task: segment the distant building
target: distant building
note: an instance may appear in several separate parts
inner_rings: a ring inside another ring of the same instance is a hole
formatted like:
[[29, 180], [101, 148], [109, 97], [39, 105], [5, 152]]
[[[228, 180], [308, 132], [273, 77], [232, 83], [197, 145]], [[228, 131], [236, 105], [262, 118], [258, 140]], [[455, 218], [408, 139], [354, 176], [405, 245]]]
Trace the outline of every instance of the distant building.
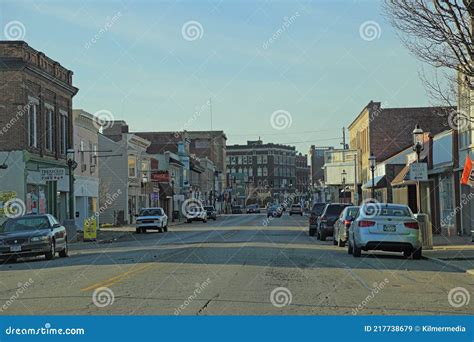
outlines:
[[76, 226], [82, 229], [84, 221], [86, 218], [94, 217], [98, 210], [99, 186], [99, 170], [98, 165], [99, 161], [98, 154], [98, 140], [99, 128], [93, 115], [81, 109], [73, 110], [74, 128], [74, 148], [76, 155], [77, 168], [75, 170], [75, 183], [74, 190], [75, 194]]
[[308, 155], [303, 155], [300, 153], [296, 155], [296, 188], [298, 192], [303, 193], [307, 193], [309, 190], [311, 182], [311, 170], [308, 164]]
[[[8, 168], [0, 170], [0, 203], [12, 197], [17, 198], [25, 203], [25, 213], [51, 213], [62, 222], [69, 217], [69, 179], [67, 161], [67, 150], [73, 146], [73, 136], [72, 99], [78, 91], [72, 80], [73, 72], [65, 68], [44, 54], [30, 47], [25, 41], [0, 41], [0, 120], [2, 124], [0, 131], [0, 159]], [[58, 180], [49, 181], [41, 175], [44, 169], [54, 169], [64, 173], [64, 177]]]
[[311, 145], [309, 152], [309, 157], [311, 177], [311, 186], [315, 187], [319, 186], [324, 183], [325, 179], [325, 174], [323, 168], [325, 161], [325, 152], [334, 148], [330, 147], [316, 147], [315, 145]]
[[[253, 188], [268, 189], [274, 199], [281, 199], [283, 194], [296, 191], [296, 150], [294, 146], [290, 146], [271, 143], [264, 144], [260, 139], [256, 141], [247, 141], [247, 145], [227, 145], [227, 176], [228, 186], [232, 186], [234, 178], [240, 178], [235, 175], [241, 175], [245, 183], [247, 190], [247, 194], [250, 186]], [[245, 194], [240, 194], [245, 198]]]

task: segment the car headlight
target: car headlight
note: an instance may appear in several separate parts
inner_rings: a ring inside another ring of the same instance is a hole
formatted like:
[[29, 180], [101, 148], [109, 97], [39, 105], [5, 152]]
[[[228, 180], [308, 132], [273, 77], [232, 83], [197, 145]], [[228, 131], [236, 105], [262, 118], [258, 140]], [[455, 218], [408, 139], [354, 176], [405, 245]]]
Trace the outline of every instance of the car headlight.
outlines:
[[49, 236], [45, 235], [46, 236], [40, 236], [32, 237], [31, 240], [30, 238], [31, 242], [36, 242], [45, 241], [49, 240]]

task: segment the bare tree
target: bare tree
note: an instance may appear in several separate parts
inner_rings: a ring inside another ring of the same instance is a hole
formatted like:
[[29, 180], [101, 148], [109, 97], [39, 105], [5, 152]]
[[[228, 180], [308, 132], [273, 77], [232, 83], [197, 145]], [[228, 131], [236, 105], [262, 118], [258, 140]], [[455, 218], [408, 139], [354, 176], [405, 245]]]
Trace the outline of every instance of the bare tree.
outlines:
[[461, 87], [474, 90], [474, 43], [473, 39], [474, 25], [474, 0], [385, 0], [384, 10], [392, 25], [399, 31], [401, 40], [411, 53], [420, 60], [435, 67], [435, 74], [431, 79], [423, 71], [420, 76], [430, 97], [452, 106], [457, 100], [457, 91]]

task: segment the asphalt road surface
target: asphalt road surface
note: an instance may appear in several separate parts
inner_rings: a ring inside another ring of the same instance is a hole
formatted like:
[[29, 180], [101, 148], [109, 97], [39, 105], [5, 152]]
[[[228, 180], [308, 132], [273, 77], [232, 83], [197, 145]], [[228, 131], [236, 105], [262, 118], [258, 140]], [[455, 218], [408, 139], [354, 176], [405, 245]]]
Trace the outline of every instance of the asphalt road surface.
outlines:
[[347, 253], [347, 249], [334, 246], [331, 240], [321, 242], [307, 235], [307, 217], [285, 215], [264, 224], [265, 214], [245, 215], [221, 216], [216, 222], [184, 224], [174, 227], [167, 233], [132, 234], [114, 243], [102, 244], [73, 244], [69, 258], [46, 261], [39, 257], [0, 265], [0, 314], [5, 315], [267, 315], [363, 315], [384, 314], [407, 315], [474, 315], [474, 301], [467, 298], [474, 287], [474, 277], [429, 260], [404, 259], [401, 254], [376, 252], [368, 253], [357, 259]]

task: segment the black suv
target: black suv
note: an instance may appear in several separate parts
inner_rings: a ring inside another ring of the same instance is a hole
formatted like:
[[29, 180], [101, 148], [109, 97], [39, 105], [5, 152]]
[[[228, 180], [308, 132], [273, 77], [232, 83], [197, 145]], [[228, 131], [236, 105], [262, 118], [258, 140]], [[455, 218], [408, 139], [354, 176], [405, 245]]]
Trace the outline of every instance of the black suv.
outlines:
[[327, 204], [317, 222], [317, 238], [322, 241], [325, 241], [327, 236], [333, 236], [334, 229], [334, 225], [338, 219], [343, 210], [347, 207], [353, 204], [339, 203], [330, 203], [332, 204]]
[[217, 212], [214, 206], [204, 206], [204, 210], [206, 210], [208, 218], [209, 219], [211, 219], [215, 221], [217, 217]]

